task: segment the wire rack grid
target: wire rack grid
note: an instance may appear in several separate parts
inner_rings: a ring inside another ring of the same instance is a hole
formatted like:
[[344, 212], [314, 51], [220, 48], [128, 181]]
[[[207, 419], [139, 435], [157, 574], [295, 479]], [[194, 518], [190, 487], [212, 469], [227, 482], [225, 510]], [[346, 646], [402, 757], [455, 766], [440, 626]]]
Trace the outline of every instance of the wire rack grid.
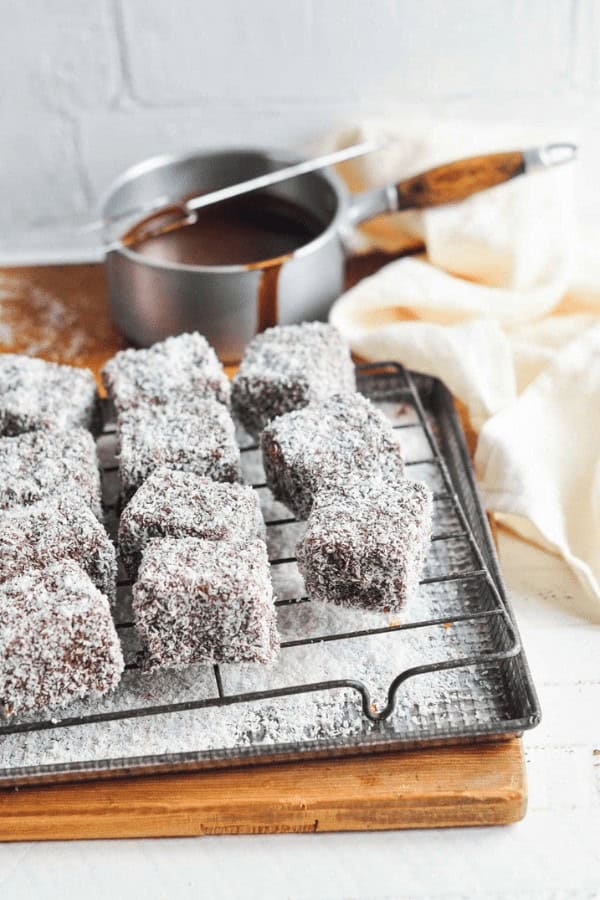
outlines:
[[[434, 492], [434, 505], [443, 504], [452, 509], [451, 526], [433, 532], [432, 551], [435, 559], [440, 547], [463, 540], [469, 547], [470, 564], [424, 576], [420, 585], [454, 586], [459, 596], [468, 588], [470, 597], [477, 597], [477, 603], [432, 617], [338, 631], [299, 635], [281, 642], [283, 655], [292, 649], [338, 642], [348, 642], [405, 631], [417, 632], [437, 626], [448, 628], [464, 623], [485, 622], [491, 636], [484, 649], [448, 658], [410, 666], [397, 673], [389, 685], [384, 704], [376, 705], [365, 681], [354, 677], [310, 681], [239, 692], [228, 690], [219, 665], [213, 666], [214, 696], [130, 706], [120, 706], [118, 702], [109, 709], [60, 715], [56, 717], [32, 717], [0, 723], [0, 735], [60, 729], [106, 722], [186, 712], [212, 707], [224, 707], [298, 695], [346, 689], [357, 694], [365, 722], [377, 727], [389, 720], [395, 709], [399, 690], [409, 680], [450, 670], [482, 668], [518, 660], [522, 665], [517, 677], [525, 684], [526, 701], [519, 717], [508, 722], [497, 722], [497, 728], [484, 728], [489, 733], [512, 733], [537, 723], [539, 716], [534, 690], [531, 686], [518, 632], [503, 592], [494, 558], [482, 544], [481, 533], [476, 536], [472, 523], [473, 514], [465, 511], [434, 432], [436, 426], [425, 409], [418, 384], [419, 378], [393, 362], [358, 367], [359, 389], [376, 402], [405, 402], [414, 412], [414, 419], [394, 425], [398, 429], [420, 429], [424, 436], [427, 455], [407, 461], [408, 472], [417, 472], [424, 466], [434, 466], [439, 475], [439, 489]], [[301, 595], [276, 600], [276, 606], [297, 609], [311, 600]], [[132, 616], [115, 622], [124, 644], [134, 631]], [[267, 530], [294, 524], [296, 520], [290, 516], [279, 516], [266, 520]], [[295, 563], [294, 555], [280, 555], [269, 560], [273, 569]], [[108, 500], [108, 517], [118, 522], [118, 497]], [[242, 455], [256, 452], [257, 444], [245, 442], [241, 447]], [[104, 479], [118, 468], [114, 462], [103, 466]], [[127, 671], [136, 671], [139, 663], [130, 655]], [[108, 420], [103, 433], [109, 436], [115, 429]], [[118, 586], [123, 591], [130, 590], [130, 583], [123, 579]], [[263, 480], [252, 485], [259, 492], [267, 488]], [[464, 733], [477, 734], [477, 727], [472, 727]]]

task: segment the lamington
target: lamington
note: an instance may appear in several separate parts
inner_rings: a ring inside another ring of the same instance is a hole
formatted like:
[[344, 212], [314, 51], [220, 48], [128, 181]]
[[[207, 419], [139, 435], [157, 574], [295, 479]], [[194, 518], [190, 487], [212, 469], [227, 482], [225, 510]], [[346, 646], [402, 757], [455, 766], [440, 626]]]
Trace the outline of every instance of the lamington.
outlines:
[[230, 400], [230, 383], [213, 349], [200, 333], [187, 333], [169, 338], [146, 349], [128, 349], [119, 352], [106, 363], [102, 371], [102, 379], [108, 395], [113, 401], [117, 414], [135, 407], [148, 406], [161, 406], [174, 401], [183, 402], [200, 398], [212, 399], [229, 406]]
[[343, 483], [356, 472], [366, 477], [377, 473], [395, 483], [404, 477], [404, 465], [401, 446], [389, 421], [366, 397], [356, 393], [336, 394], [319, 403], [313, 403], [303, 408], [276, 418], [262, 431], [261, 440], [263, 461], [267, 482], [276, 499], [286, 504], [298, 519], [305, 519], [311, 511], [314, 497], [321, 489]]
[[119, 467], [122, 501], [127, 502], [146, 479], [158, 468], [163, 466], [204, 476], [216, 481], [229, 482], [241, 481], [240, 451], [235, 439], [235, 427], [228, 410], [222, 404], [210, 399], [195, 399], [159, 407], [142, 407], [131, 409], [118, 417], [117, 430], [119, 445]]
[[28, 505], [53, 496], [74, 493], [82, 497], [98, 518], [102, 518], [100, 477], [97, 463], [95, 442], [90, 432], [81, 428], [72, 428], [68, 430], [48, 429], [29, 432], [13, 437], [0, 437], [0, 511], [19, 505]]
[[135, 579], [144, 548], [153, 537], [192, 537], [209, 540], [265, 538], [265, 527], [257, 493], [250, 487], [235, 483], [219, 483], [192, 473], [161, 467], [153, 472], [137, 491], [122, 513], [119, 528], [119, 554], [127, 573]]
[[43, 569], [52, 563], [65, 559], [73, 559], [86, 572], [96, 587], [112, 601], [115, 601], [117, 569], [115, 549], [103, 526], [82, 499], [74, 494], [67, 494], [63, 496], [47, 498], [29, 506], [18, 506], [0, 513], [0, 583], [23, 574], [32, 568]]
[[231, 663], [254, 662], [267, 664], [275, 660], [279, 647], [276, 618], [266, 545], [260, 538], [249, 541], [210, 541], [193, 538], [165, 538], [150, 540], [144, 551], [137, 581], [133, 588], [133, 609], [137, 629], [144, 647], [142, 665], [146, 668], [163, 667], [182, 668], [193, 663]]
[[17, 354], [0, 354], [0, 435], [12, 436], [46, 427], [54, 427], [68, 429], [75, 425], [89, 429], [98, 425], [98, 400], [94, 376], [90, 370], [45, 361], [41, 359]]
[[329, 325], [317, 321], [298, 325], [277, 326], [268, 329], [253, 339], [248, 346], [232, 384], [232, 405], [235, 415], [250, 434], [257, 436], [269, 421], [282, 414], [325, 399], [335, 393], [353, 392], [356, 388], [354, 368], [348, 347], [337, 330]]
[[355, 479], [346, 483], [343, 489], [325, 490], [317, 495], [305, 532], [297, 547], [298, 564], [309, 598], [343, 606], [383, 612], [398, 611], [417, 589], [431, 534], [432, 494], [426, 485], [406, 479], [394, 484], [388, 484], [379, 479]]
[[73, 560], [63, 560], [47, 566], [44, 570], [34, 569], [0, 585], [0, 707], [5, 715], [22, 712], [63, 707], [78, 699], [103, 695], [118, 686], [124, 667], [124, 660], [107, 599], [94, 585], [84, 571]]

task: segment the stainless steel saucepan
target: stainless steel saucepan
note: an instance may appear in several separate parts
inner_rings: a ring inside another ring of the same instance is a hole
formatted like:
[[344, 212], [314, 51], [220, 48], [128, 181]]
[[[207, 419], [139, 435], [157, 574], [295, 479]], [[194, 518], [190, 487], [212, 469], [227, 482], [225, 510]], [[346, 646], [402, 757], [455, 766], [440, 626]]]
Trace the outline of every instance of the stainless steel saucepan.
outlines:
[[[326, 318], [331, 304], [342, 292], [349, 229], [357, 224], [386, 212], [429, 207], [455, 201], [530, 171], [572, 160], [577, 149], [571, 144], [554, 144], [546, 147], [481, 156], [450, 163], [401, 182], [352, 196], [332, 170], [313, 172], [273, 186], [269, 192], [308, 211], [322, 224], [322, 231], [283, 262], [277, 277], [273, 322], [284, 324]], [[269, 262], [250, 265], [190, 265], [153, 259], [119, 242], [108, 224], [103, 235], [107, 244], [106, 267], [112, 316], [120, 329], [134, 343], [144, 347], [173, 334], [197, 330], [204, 334], [224, 361], [238, 361], [248, 341], [266, 324], [260, 310], [266, 272], [273, 269]], [[151, 205], [158, 197], [179, 198], [222, 187], [269, 172], [298, 161], [279, 152], [245, 149], [156, 157], [132, 167], [113, 184], [103, 206], [103, 217], [107, 223], [134, 209]]]

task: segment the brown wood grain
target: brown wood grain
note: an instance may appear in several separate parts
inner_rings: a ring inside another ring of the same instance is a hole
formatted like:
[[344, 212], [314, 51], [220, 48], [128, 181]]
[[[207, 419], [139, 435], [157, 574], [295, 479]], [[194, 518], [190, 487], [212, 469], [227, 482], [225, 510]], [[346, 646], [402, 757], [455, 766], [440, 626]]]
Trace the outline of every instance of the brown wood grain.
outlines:
[[521, 819], [527, 806], [521, 741], [513, 740], [502, 743], [380, 755], [368, 757], [265, 766], [212, 772], [0, 791], [0, 841], [290, 832], [343, 831], [507, 824]]
[[[523, 817], [526, 805], [526, 784], [520, 740], [499, 743], [331, 760], [281, 764], [200, 773], [132, 778], [74, 784], [0, 790], [0, 841], [306, 831], [336, 831], [507, 824]], [[99, 265], [0, 268], [1, 351], [32, 352], [51, 360], [92, 367], [97, 378], [105, 360], [126, 344], [110, 322], [103, 270]], [[382, 253], [353, 259], [347, 269], [347, 285], [352, 285], [393, 258]]]
[[443, 165], [400, 182], [396, 187], [398, 197], [399, 209], [419, 209], [462, 200], [477, 192], [503, 183], [524, 173], [524, 160], [522, 152], [514, 151], [473, 157]]
[[[0, 267], [0, 352], [30, 353], [52, 361], [91, 368], [100, 384], [100, 370], [107, 359], [128, 344], [111, 321], [103, 266], [99, 264], [79, 264], [75, 265], [57, 265]], [[350, 287], [394, 258], [382, 253], [375, 253], [349, 260], [346, 275], [346, 286]], [[228, 368], [230, 375], [235, 369], [235, 365]]]
[[98, 379], [100, 369], [107, 359], [127, 344], [111, 322], [103, 266], [96, 264], [75, 265], [14, 267], [0, 267], [0, 352], [29, 353], [52, 361], [90, 367]]

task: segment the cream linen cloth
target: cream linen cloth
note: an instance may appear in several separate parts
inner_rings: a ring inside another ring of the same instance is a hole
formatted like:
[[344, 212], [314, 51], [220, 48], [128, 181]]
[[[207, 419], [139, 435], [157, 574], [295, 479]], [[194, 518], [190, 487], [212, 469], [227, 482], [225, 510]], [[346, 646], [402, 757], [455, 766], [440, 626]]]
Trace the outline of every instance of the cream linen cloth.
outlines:
[[[330, 318], [360, 356], [373, 360], [398, 360], [413, 369], [438, 376], [465, 405], [473, 427], [479, 434], [475, 463], [486, 506], [517, 533], [563, 556], [591, 597], [600, 600], [600, 276], [592, 238], [583, 249], [575, 235], [573, 165], [524, 176], [458, 203], [418, 213], [393, 214], [362, 228], [357, 247], [395, 250], [422, 242], [426, 253], [393, 262], [346, 293], [333, 306]], [[389, 140], [385, 152], [347, 164], [339, 171], [354, 191], [402, 178], [446, 161], [483, 152], [517, 148], [568, 137], [514, 129], [412, 119], [394, 129], [388, 124], [370, 123], [337, 136], [328, 146], [342, 146], [357, 138], [372, 137]]]

